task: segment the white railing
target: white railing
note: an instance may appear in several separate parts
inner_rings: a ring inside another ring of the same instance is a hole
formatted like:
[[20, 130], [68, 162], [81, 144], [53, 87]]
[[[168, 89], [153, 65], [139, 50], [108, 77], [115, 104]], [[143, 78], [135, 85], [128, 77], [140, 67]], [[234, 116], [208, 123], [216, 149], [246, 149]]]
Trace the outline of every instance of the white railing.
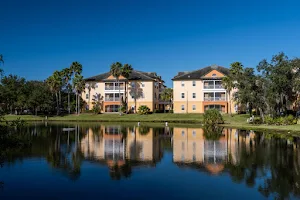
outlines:
[[108, 101], [113, 102], [120, 101], [120, 98], [116, 97], [115, 98], [111, 97], [107, 97], [106, 96], [105, 101]]
[[227, 99], [224, 97], [204, 97], [204, 101], [224, 101]]
[[204, 85], [204, 89], [214, 89], [214, 85]]
[[120, 90], [124, 90], [124, 87], [123, 86], [117, 87], [119, 86], [105, 86], [105, 90], [119, 90], [120, 87]]
[[204, 89], [224, 89], [223, 85], [215, 84], [217, 85], [204, 85]]
[[216, 89], [224, 89], [223, 85], [217, 85], [216, 83], [215, 88]]

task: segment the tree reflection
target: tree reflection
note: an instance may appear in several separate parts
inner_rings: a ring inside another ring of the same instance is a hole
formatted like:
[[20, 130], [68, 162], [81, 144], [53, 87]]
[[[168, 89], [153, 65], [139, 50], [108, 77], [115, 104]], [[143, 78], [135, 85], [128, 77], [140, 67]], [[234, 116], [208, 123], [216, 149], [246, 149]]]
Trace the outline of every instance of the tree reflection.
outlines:
[[293, 195], [298, 196], [300, 195], [300, 180], [299, 149], [297, 148], [293, 149], [293, 145], [289, 145], [288, 139], [283, 139], [273, 134], [262, 133], [260, 134], [256, 134], [255, 141], [247, 148], [245, 143], [241, 143], [239, 151], [239, 163], [233, 163], [230, 156], [227, 165], [226, 163], [226, 168], [231, 176], [233, 181], [239, 183], [244, 182], [248, 187], [252, 187], [256, 186], [256, 180], [259, 179], [263, 180], [263, 183], [257, 183], [258, 191], [265, 197], [275, 196], [276, 198], [283, 199], [289, 198]]

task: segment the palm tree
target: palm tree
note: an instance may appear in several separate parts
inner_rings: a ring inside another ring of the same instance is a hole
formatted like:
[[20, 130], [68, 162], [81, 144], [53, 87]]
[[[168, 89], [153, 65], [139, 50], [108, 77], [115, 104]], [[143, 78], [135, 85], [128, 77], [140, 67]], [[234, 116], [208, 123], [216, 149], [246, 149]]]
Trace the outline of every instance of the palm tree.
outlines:
[[95, 89], [96, 83], [94, 82], [90, 82], [85, 85], [85, 86], [88, 90], [88, 104], [90, 107], [90, 97], [91, 89]]
[[[121, 102], [120, 91], [120, 87], [119, 78], [122, 73], [122, 64], [119, 62], [115, 62], [117, 63], [113, 63], [110, 67], [110, 71], [111, 75], [113, 75], [117, 81], [119, 89], [120, 107], [121, 108]], [[121, 109], [120, 110], [120, 115], [121, 113]]]
[[169, 102], [169, 113], [171, 108], [173, 97], [173, 89], [171, 88], [166, 88], [161, 95], [161, 99], [164, 101]]
[[66, 88], [68, 95], [68, 112], [70, 115], [70, 100], [71, 84], [69, 82], [72, 76], [73, 72], [71, 69], [72, 68], [66, 68], [64, 69], [63, 69], [62, 73], [64, 81], [65, 86], [66, 84]]
[[[72, 63], [70, 67], [70, 68], [72, 72], [73, 75], [74, 73], [73, 82], [73, 87], [74, 85], [74, 79], [76, 75], [81, 75], [82, 71], [82, 65], [78, 62], [76, 61]], [[78, 94], [76, 90], [75, 89], [76, 103], [76, 114], [78, 110], [77, 106], [78, 104]]]
[[228, 95], [229, 105], [229, 110], [230, 114], [232, 114], [231, 109], [231, 92], [234, 87], [233, 79], [229, 76], [227, 76], [222, 79], [222, 84]]
[[0, 63], [4, 64], [3, 56], [4, 55], [0, 54]]
[[54, 78], [57, 85], [56, 84], [57, 88], [58, 95], [59, 109], [61, 106], [61, 96], [62, 80], [63, 80], [62, 77], [62, 72], [56, 71], [55, 71], [52, 76], [54, 77], [52, 78]]
[[80, 95], [85, 88], [85, 82], [82, 75], [75, 74], [75, 76], [73, 80], [73, 88], [75, 89], [77, 97], [77, 109], [76, 111], [79, 116], [80, 112]]
[[[4, 55], [0, 54], [0, 63], [4, 64], [3, 56]], [[2, 77], [4, 72], [3, 69], [0, 69], [0, 76]]]
[[128, 110], [128, 93], [127, 95], [128, 81], [129, 77], [133, 70], [132, 66], [128, 64], [124, 64], [124, 65], [122, 69], [122, 76], [124, 76], [127, 80], [125, 84], [125, 98], [126, 110], [126, 114]]
[[58, 92], [60, 88], [60, 81], [53, 75], [49, 77], [46, 81], [47, 85], [49, 86], [50, 90], [54, 95], [55, 93], [56, 99], [56, 103], [57, 115], [59, 115], [59, 107]]

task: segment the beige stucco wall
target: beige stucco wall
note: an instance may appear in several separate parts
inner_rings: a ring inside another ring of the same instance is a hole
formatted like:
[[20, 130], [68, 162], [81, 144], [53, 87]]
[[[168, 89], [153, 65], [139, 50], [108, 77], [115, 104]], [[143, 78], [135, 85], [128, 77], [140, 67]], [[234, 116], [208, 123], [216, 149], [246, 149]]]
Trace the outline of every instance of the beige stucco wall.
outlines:
[[[229, 97], [226, 92], [225, 89], [204, 89], [203, 82], [203, 80], [176, 80], [178, 81], [173, 81], [173, 94], [174, 98], [173, 103], [174, 109], [174, 113], [204, 113], [204, 106], [205, 102], [209, 103], [210, 104], [223, 105], [228, 103], [231, 102], [231, 109], [232, 113], [235, 113], [235, 109], [234, 109], [236, 104], [233, 100], [232, 95], [233, 97], [233, 92], [231, 92], [231, 101], [229, 101]], [[208, 92], [206, 93], [215, 92], [224, 92], [227, 97], [227, 101], [204, 101], [204, 93]], [[214, 70], [207, 74], [207, 76], [211, 76], [213, 74], [217, 74], [217, 76], [223, 77], [223, 74], [215, 70]], [[193, 81], [195, 81], [197, 86], [193, 86]], [[197, 98], [193, 98], [193, 93], [195, 93]], [[195, 105], [197, 110], [193, 110], [193, 105]], [[182, 105], [184, 105], [185, 109], [186, 110], [182, 110]], [[230, 112], [230, 106], [228, 106], [228, 112]], [[182, 93], [184, 93], [184, 98], [182, 98]], [[184, 86], [182, 86], [182, 82], [184, 82]], [[227, 110], [227, 105], [226, 107], [226, 112]]]
[[[135, 81], [139, 87], [143, 94], [143, 96], [141, 96], [136, 100], [136, 104], [137, 110], [141, 105], [145, 105], [149, 107], [152, 112], [155, 108], [155, 104], [158, 104], [159, 89], [154, 87], [154, 81]], [[92, 102], [93, 97], [96, 93], [101, 94], [105, 99], [105, 93], [110, 93], [115, 92], [113, 93], [118, 93], [118, 91], [105, 91], [105, 82], [97, 82], [98, 87], [96, 88], [92, 88], [90, 92], [89, 98], [86, 98], [86, 94], [89, 94], [89, 91], [86, 87], [82, 94], [81, 94], [84, 101], [89, 105], [89, 106], [90, 111], [93, 107], [93, 100]], [[131, 82], [129, 82], [127, 91], [128, 99], [128, 109], [130, 109], [133, 105], [134, 107], [134, 98], [132, 98], [131, 91], [131, 85], [130, 87]], [[112, 104], [117, 104], [114, 102], [106, 102], [105, 105]], [[123, 90], [121, 90], [121, 94], [122, 93], [126, 92]], [[155, 93], [156, 95], [157, 98], [155, 98]]]

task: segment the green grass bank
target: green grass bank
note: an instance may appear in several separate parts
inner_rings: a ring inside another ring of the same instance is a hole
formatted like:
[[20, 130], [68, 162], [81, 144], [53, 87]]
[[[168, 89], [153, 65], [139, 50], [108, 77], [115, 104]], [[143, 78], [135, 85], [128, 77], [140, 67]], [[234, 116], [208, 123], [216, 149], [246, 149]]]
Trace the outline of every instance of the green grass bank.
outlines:
[[[121, 116], [118, 114], [101, 114], [97, 115], [84, 113], [79, 115], [72, 115], [60, 116], [48, 117], [48, 121], [83, 122], [133, 122], [162, 123], [167, 122], [171, 124], [175, 123], [178, 124], [194, 124], [201, 125], [203, 120], [203, 114], [180, 114], [158, 113], [146, 115], [130, 114]], [[260, 130], [288, 131], [300, 132], [300, 124], [294, 125], [281, 126], [271, 125], [253, 125], [247, 123], [247, 119], [250, 115], [236, 115], [232, 116], [224, 114], [223, 116], [226, 123], [221, 126], [229, 127], [245, 129]], [[45, 120], [45, 117], [29, 115], [5, 115], [4, 118], [9, 121], [14, 120], [20, 117], [22, 120], [29, 121], [41, 121]]]

